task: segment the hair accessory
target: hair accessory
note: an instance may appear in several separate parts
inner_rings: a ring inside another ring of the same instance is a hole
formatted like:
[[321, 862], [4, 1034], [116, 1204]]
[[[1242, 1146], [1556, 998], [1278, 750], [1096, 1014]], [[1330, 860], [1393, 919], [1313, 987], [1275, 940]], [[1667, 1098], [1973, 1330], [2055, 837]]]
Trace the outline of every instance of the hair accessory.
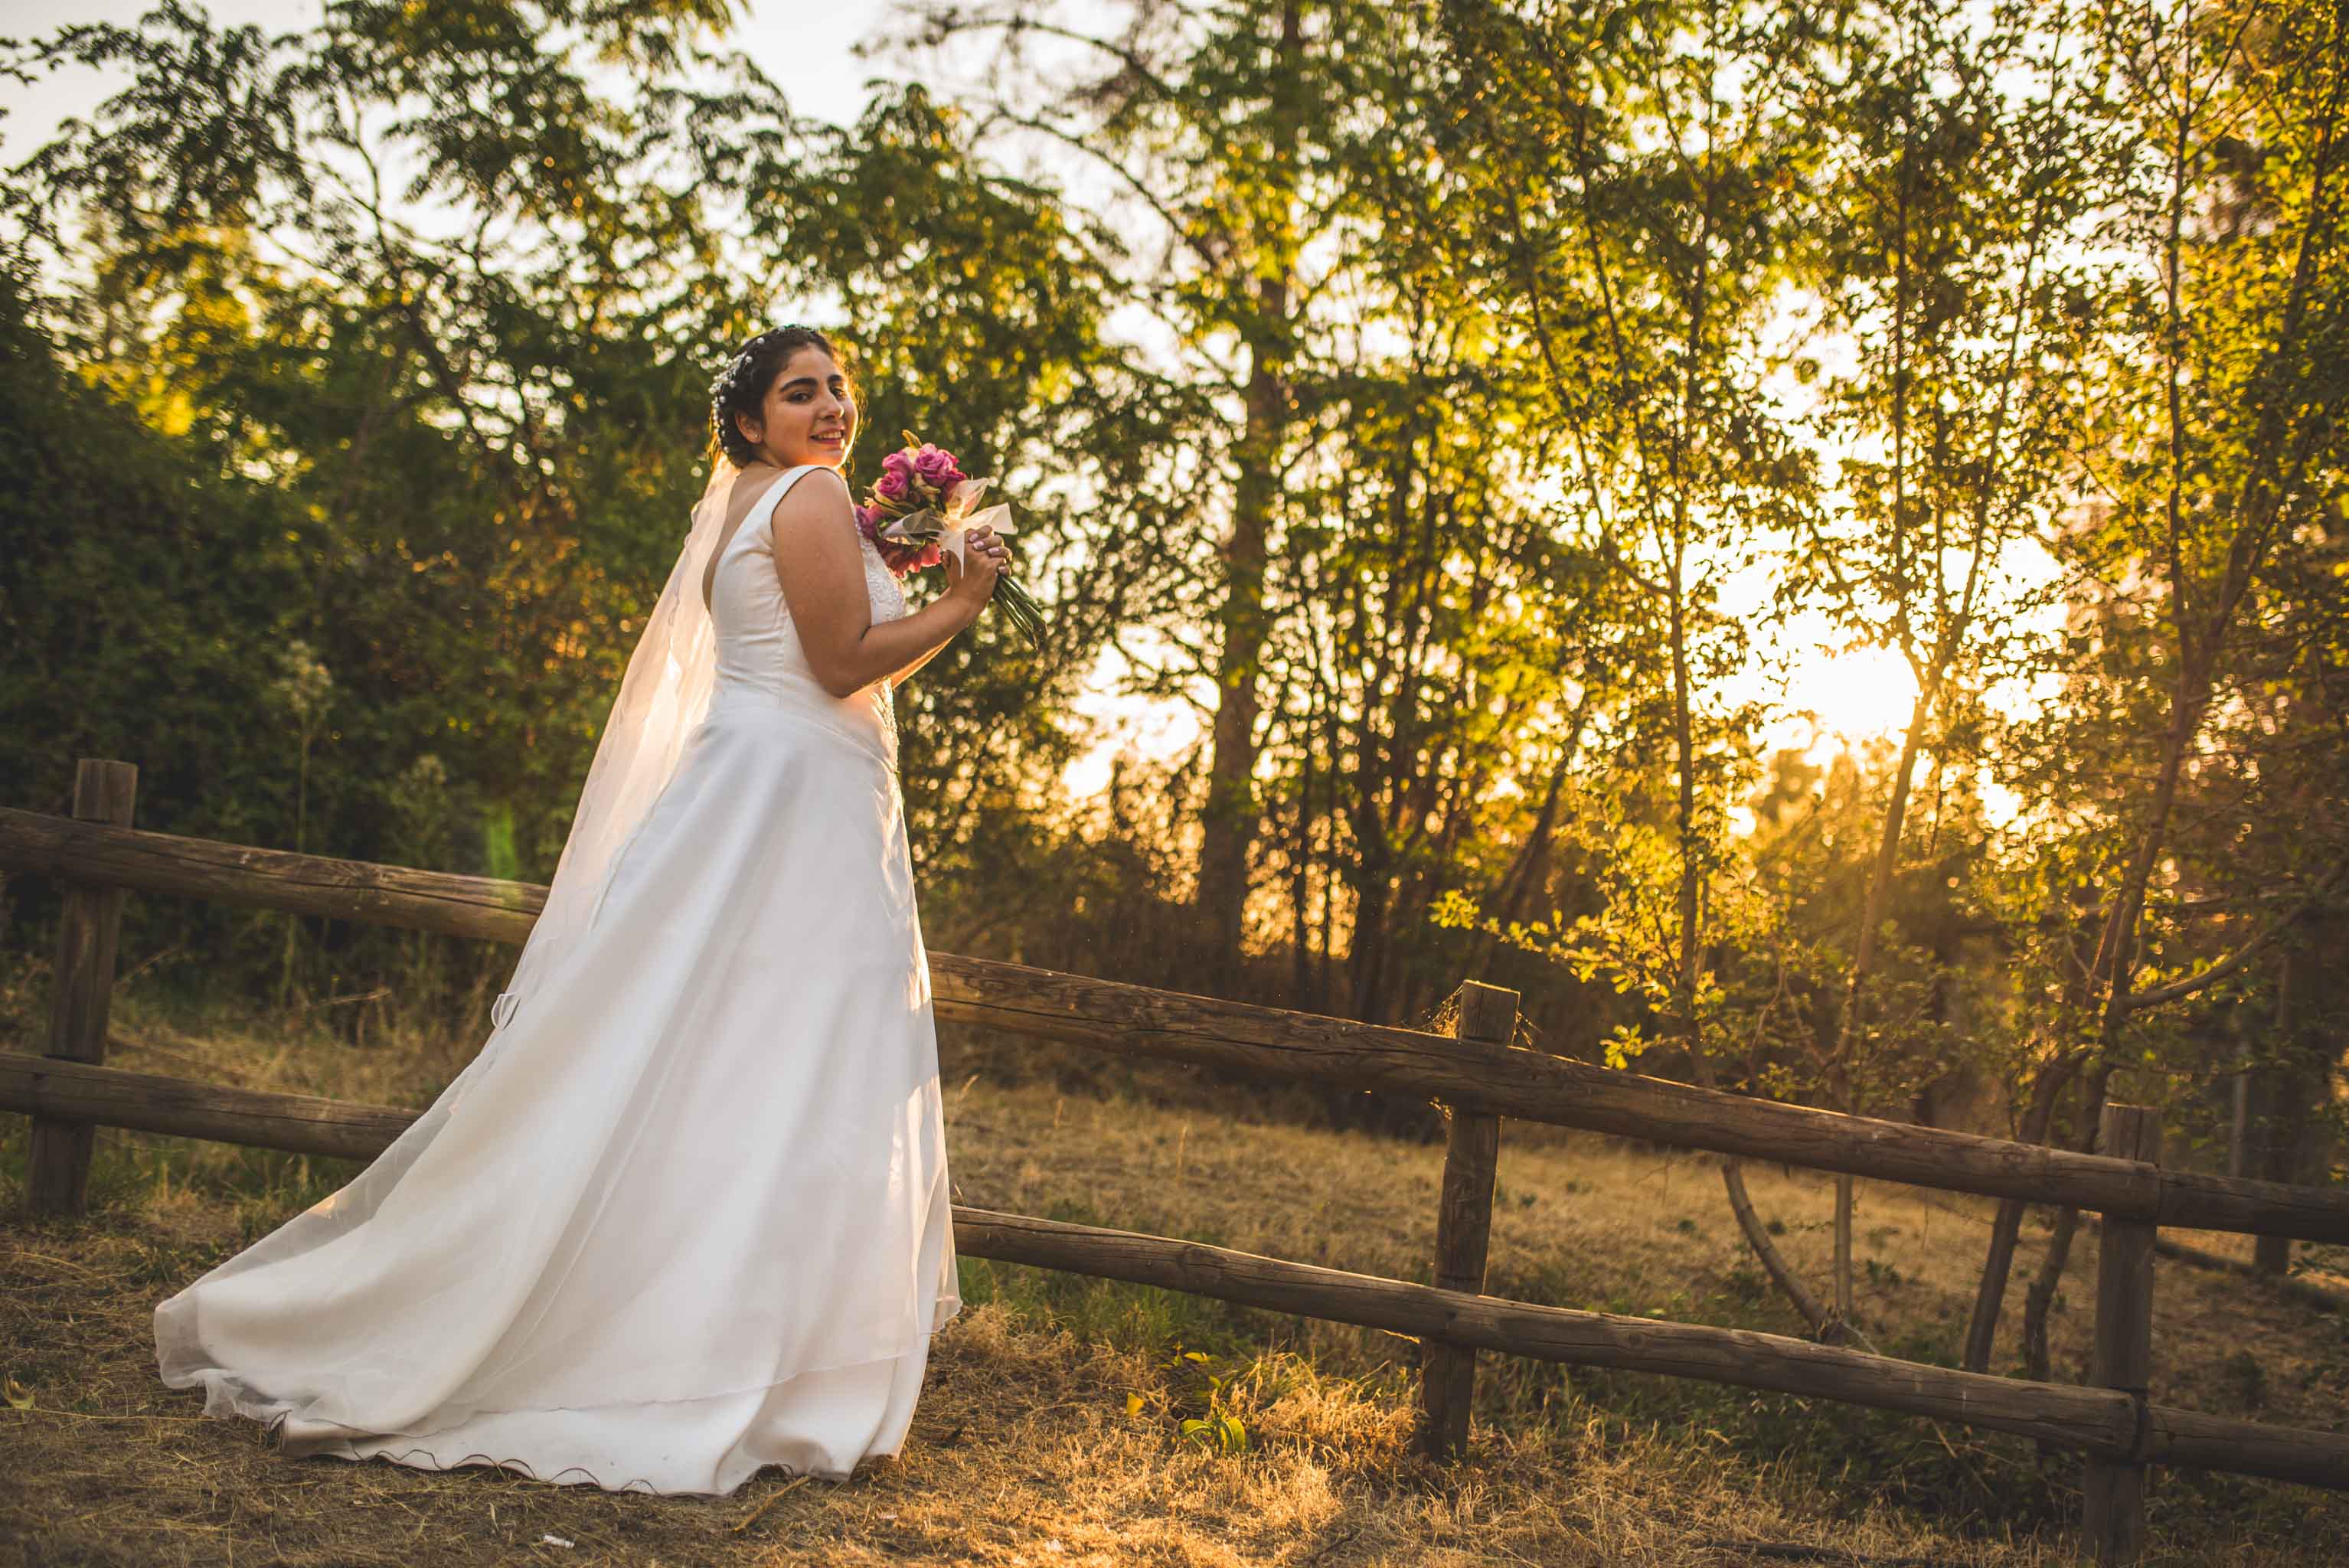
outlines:
[[714, 401], [722, 398], [750, 370], [760, 348], [776, 333], [787, 329], [778, 328], [754, 335], [709, 384], [709, 390]]

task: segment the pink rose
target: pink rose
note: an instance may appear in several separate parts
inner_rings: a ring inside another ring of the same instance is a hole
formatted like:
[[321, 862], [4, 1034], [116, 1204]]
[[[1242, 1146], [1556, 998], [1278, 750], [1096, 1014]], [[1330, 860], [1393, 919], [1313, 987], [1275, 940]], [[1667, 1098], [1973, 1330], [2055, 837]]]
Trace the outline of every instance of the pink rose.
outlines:
[[873, 487], [874, 493], [882, 499], [894, 501], [905, 500], [910, 488], [910, 469], [901, 467], [891, 467], [885, 461], [885, 472]]
[[966, 478], [952, 455], [934, 446], [926, 444], [913, 456], [912, 465], [916, 473], [942, 496]]

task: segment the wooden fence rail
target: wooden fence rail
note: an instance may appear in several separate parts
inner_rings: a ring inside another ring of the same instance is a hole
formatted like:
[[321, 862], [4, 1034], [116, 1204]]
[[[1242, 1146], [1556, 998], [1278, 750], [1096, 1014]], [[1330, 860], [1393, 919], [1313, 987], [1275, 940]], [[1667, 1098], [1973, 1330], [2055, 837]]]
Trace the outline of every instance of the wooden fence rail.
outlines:
[[[929, 955], [936, 1016], [1104, 1050], [1427, 1099], [1450, 1120], [1432, 1286], [1357, 1274], [1186, 1242], [957, 1207], [955, 1241], [962, 1253], [1166, 1288], [1412, 1336], [1423, 1343], [1422, 1446], [1445, 1456], [1464, 1443], [1478, 1350], [1722, 1382], [1954, 1420], [2080, 1449], [2086, 1456], [2085, 1545], [2099, 1563], [2133, 1563], [2142, 1549], [2144, 1467], [2164, 1462], [2349, 1490], [2349, 1434], [2282, 1429], [2156, 1406], [2149, 1401], [2153, 1243], [2162, 1224], [2349, 1243], [2349, 1192], [2164, 1170], [2151, 1113], [2119, 1106], [2107, 1112], [2106, 1155], [2091, 1155], [1769, 1102], [1602, 1068], [1513, 1046], [1516, 994], [1466, 982], [1448, 1035], [1376, 1026], [936, 953]], [[1972, 1374], [1770, 1335], [1578, 1311], [1482, 1295], [1500, 1120], [1506, 1116], [1891, 1181], [2095, 1211], [2103, 1224], [2092, 1384], [2083, 1388]], [[0, 1108], [35, 1119], [35, 1208], [79, 1212], [95, 1124], [364, 1161], [385, 1149], [416, 1114], [390, 1108], [205, 1084], [103, 1066], [105, 997], [113, 982], [111, 921], [126, 891], [176, 894], [512, 944], [524, 940], [544, 900], [543, 886], [264, 850], [129, 829], [132, 770], [126, 764], [83, 761], [71, 820], [0, 808], [0, 870], [56, 877], [67, 890], [50, 1055], [0, 1054]]]
[[[1376, 1089], [1464, 1109], [1918, 1186], [2072, 1207], [2163, 1225], [2349, 1243], [2349, 1191], [2172, 1171], [2140, 1162], [1767, 1101], [1481, 1042], [932, 952], [929, 956], [936, 1015], [1034, 1037], [1259, 1076]], [[540, 884], [428, 872], [118, 828], [0, 808], [0, 867], [105, 885], [520, 944], [545, 894]]]
[[[2131, 1390], [2032, 1382], [1925, 1365], [1780, 1336], [1542, 1305], [1280, 1260], [1193, 1242], [957, 1206], [954, 1212], [956, 1248], [966, 1254], [1134, 1283], [1413, 1336], [1431, 1344], [1702, 1380], [1851, 1403], [1987, 1428], [2080, 1450], [2109, 1467], [2168, 1462], [2349, 1490], [2349, 1434], [2296, 1430], [2147, 1405]], [[232, 1088], [16, 1053], [0, 1053], [0, 1109], [292, 1151], [368, 1160], [387, 1147], [419, 1113], [391, 1108]]]
[[1094, 1047], [1265, 1076], [1377, 1089], [1463, 1109], [1941, 1190], [2064, 1205], [2161, 1225], [2349, 1243], [2349, 1191], [2171, 1171], [2136, 1161], [1768, 1101], [1596, 1066], [1526, 1048], [1473, 1049], [1443, 1036], [1216, 999], [932, 952], [931, 971], [938, 1016]]

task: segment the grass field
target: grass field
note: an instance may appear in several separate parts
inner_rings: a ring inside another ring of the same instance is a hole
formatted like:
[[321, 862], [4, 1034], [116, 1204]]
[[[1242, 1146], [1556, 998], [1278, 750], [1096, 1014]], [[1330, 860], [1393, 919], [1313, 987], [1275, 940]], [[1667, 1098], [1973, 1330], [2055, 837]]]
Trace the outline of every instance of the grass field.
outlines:
[[[155, 1301], [347, 1178], [356, 1166], [111, 1131], [101, 1134], [93, 1218], [76, 1227], [0, 1220], [0, 1564], [868, 1563], [1723, 1564], [1782, 1562], [2036, 1564], [2069, 1562], [2079, 1462], [1966, 1429], [1704, 1385], [1485, 1357], [1473, 1453], [1456, 1467], [1430, 1467], [1409, 1453], [1415, 1345], [1392, 1336], [977, 1260], [962, 1264], [967, 1309], [936, 1341], [930, 1380], [905, 1454], [838, 1486], [763, 1473], [727, 1500], [616, 1495], [473, 1470], [450, 1474], [275, 1454], [250, 1423], [203, 1420], [199, 1399], [154, 1380], [150, 1321]], [[948, 1085], [950, 1157], [961, 1202], [1166, 1233], [1409, 1279], [1428, 1277], [1439, 1148], [1252, 1118], [1242, 1096], [1223, 1110], [957, 1076]], [[1490, 1290], [1528, 1300], [1793, 1332], [1743, 1252], [1708, 1161], [1512, 1126], [1505, 1132]], [[2300, 1426], [2339, 1427], [2349, 1389], [2349, 1323], [2233, 1276], [2163, 1263], [2158, 1273], [2157, 1399]], [[114, 1060], [143, 1070], [420, 1106], [455, 1068], [453, 1052], [396, 1040], [358, 1051], [286, 1028], [176, 1025], [130, 1001], [119, 1010]], [[1858, 1214], [1862, 1324], [1887, 1352], [1947, 1363], [1962, 1331], [1989, 1206], [1945, 1196], [1864, 1184]], [[2157, 1470], [2152, 1563], [2316, 1564], [2341, 1562], [2349, 1500], [2304, 1489]], [[1755, 1199], [1798, 1264], [1824, 1277], [1828, 1183], [1806, 1174], [1749, 1167]], [[2057, 1375], [2075, 1377], [2085, 1358], [2095, 1244], [2087, 1235], [2054, 1321]], [[23, 1119], [0, 1116], [0, 1213], [20, 1215]], [[1211, 1452], [1179, 1435], [1183, 1419], [1214, 1413], [1239, 1423], [1240, 1451]], [[2022, 1278], [2042, 1233], [2028, 1227]]]

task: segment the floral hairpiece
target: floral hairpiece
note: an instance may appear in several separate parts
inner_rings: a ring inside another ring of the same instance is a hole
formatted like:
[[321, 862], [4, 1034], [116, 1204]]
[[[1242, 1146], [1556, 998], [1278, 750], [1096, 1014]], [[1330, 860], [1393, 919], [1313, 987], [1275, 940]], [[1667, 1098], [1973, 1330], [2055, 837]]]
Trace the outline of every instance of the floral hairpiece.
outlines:
[[814, 330], [793, 323], [764, 331], [752, 337], [709, 385], [714, 418], [725, 399], [750, 373], [761, 348], [776, 336], [795, 331], [811, 332]]

